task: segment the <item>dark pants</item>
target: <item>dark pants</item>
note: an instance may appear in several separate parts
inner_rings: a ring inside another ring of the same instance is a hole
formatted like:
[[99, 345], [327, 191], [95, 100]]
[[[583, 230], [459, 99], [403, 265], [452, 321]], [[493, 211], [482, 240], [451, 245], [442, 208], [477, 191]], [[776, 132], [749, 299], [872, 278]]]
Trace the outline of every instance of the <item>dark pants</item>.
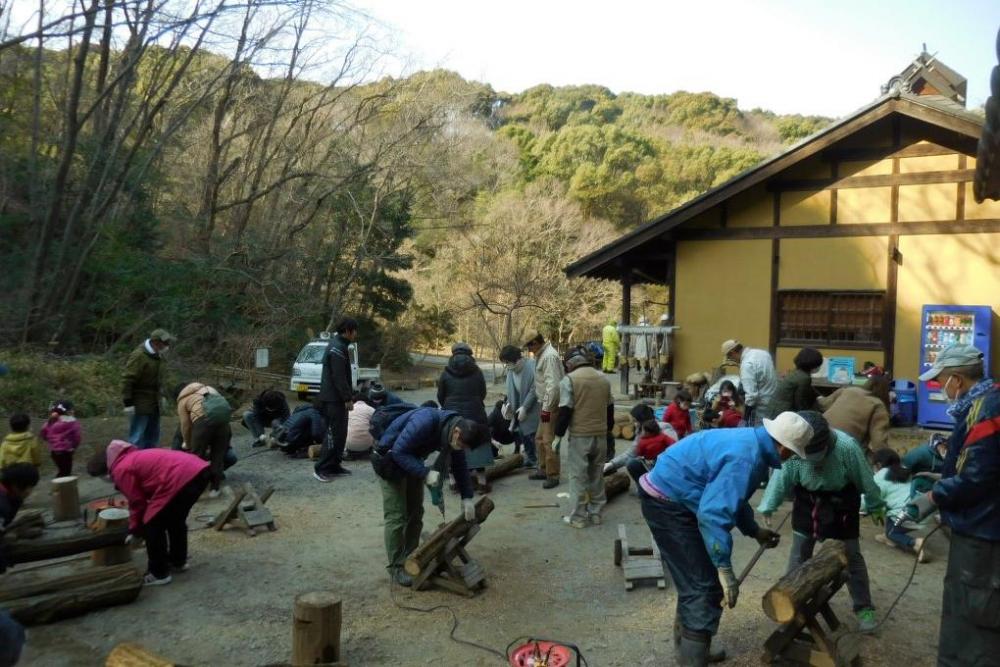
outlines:
[[525, 434], [515, 433], [515, 452], [519, 451], [522, 445], [523, 447], [525, 462], [525, 467], [536, 467], [538, 461], [535, 442], [535, 433]]
[[273, 430], [281, 425], [281, 420], [277, 419], [273, 420], [268, 424], [252, 410], [244, 412], [242, 419], [242, 423], [251, 433], [255, 440], [265, 433], [265, 429], [269, 428]]
[[995, 667], [1000, 665], [1000, 542], [990, 542], [952, 532], [944, 587], [937, 667]]
[[144, 534], [148, 559], [148, 571], [159, 579], [169, 575], [171, 565], [179, 568], [186, 563], [188, 555], [188, 541], [186, 521], [189, 512], [208, 484], [211, 473], [207, 470], [202, 472], [184, 486], [144, 528]]
[[348, 427], [348, 412], [344, 403], [336, 402], [323, 402], [323, 411], [328, 426], [320, 457], [314, 469], [316, 473], [323, 475], [331, 473], [341, 465], [346, 444]]
[[160, 415], [158, 411], [153, 414], [133, 414], [130, 418], [128, 441], [140, 449], [144, 449], [157, 447], [159, 443], [160, 431]]
[[[855, 612], [867, 609], [874, 609], [870, 589], [869, 577], [865, 560], [861, 552], [859, 539], [843, 539], [848, 558], [848, 580], [847, 584]], [[812, 557], [816, 543], [815, 539], [794, 532], [792, 546], [789, 558], [787, 571], [790, 571]]]
[[660, 550], [662, 559], [670, 573], [675, 585], [677, 594], [677, 605], [676, 614], [685, 630], [709, 637], [717, 633], [722, 613], [723, 590], [719, 581], [717, 569], [710, 558], [699, 530], [697, 517], [678, 503], [652, 498], [639, 487], [642, 513]]
[[226, 453], [230, 446], [231, 430], [229, 422], [215, 422], [203, 417], [192, 423], [192, 441], [189, 445], [191, 452], [210, 463], [211, 485], [212, 490], [218, 490], [224, 477], [223, 471]]
[[57, 469], [56, 477], [62, 477], [71, 476], [74, 451], [53, 451], [49, 453]]

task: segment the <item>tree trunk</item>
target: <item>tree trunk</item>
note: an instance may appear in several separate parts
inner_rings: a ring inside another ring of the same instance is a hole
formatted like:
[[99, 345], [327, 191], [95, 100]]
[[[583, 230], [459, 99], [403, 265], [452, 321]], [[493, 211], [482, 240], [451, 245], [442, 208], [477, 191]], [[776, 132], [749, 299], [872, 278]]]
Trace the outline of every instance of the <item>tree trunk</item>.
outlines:
[[485, 469], [485, 476], [487, 481], [491, 481], [505, 476], [523, 467], [524, 457], [521, 453], [515, 453], [498, 461]]
[[815, 555], [781, 578], [765, 593], [762, 603], [765, 614], [777, 623], [787, 623], [795, 618], [797, 610], [812, 597], [824, 585], [836, 577], [848, 564], [848, 559], [843, 542], [829, 539]]
[[[132, 549], [127, 545], [122, 544], [94, 550], [91, 555], [92, 563], [96, 566], [104, 567], [132, 563]], [[110, 508], [101, 511], [98, 515], [97, 526], [99, 530], [115, 529], [127, 531], [129, 512], [123, 509], [115, 508]]]
[[[142, 586], [142, 577], [138, 569], [130, 565], [122, 565], [105, 568], [89, 568], [79, 573], [53, 578], [48, 582], [25, 586], [20, 590], [34, 591], [38, 593], [3, 600], [3, 607], [17, 620], [26, 626], [47, 623], [115, 605], [129, 603], [135, 600]], [[12, 586], [5, 581], [4, 596]]]
[[610, 502], [614, 498], [626, 492], [630, 488], [631, 478], [627, 471], [623, 470], [618, 471], [604, 478], [606, 499]]
[[62, 521], [79, 519], [81, 515], [78, 488], [78, 478], [74, 476], [55, 478], [51, 484], [53, 504], [54, 521]]
[[36, 561], [82, 553], [105, 547], [124, 544], [128, 530], [123, 526], [111, 528], [100, 532], [95, 532], [88, 529], [61, 531], [51, 531], [52, 536], [27, 540], [5, 541], [3, 547], [8, 562], [13, 564]]
[[340, 660], [341, 643], [342, 602], [333, 592], [311, 592], [300, 595], [295, 598], [293, 614], [293, 630], [292, 665], [316, 665], [336, 662]]
[[[404, 567], [405, 571], [412, 576], [418, 575], [433, 559], [437, 557], [451, 539], [463, 536], [472, 526], [462, 515], [438, 529], [422, 544], [417, 547], [409, 556], [405, 562]], [[496, 506], [488, 496], [482, 496], [476, 503], [476, 523], [483, 523]]]
[[44, 527], [45, 523], [43, 510], [21, 510], [15, 517], [6, 528], [6, 535], [8, 538], [13, 537], [18, 537], [17, 533], [22, 529], [40, 527]]
[[105, 667], [177, 667], [174, 662], [163, 658], [148, 651], [140, 645], [131, 643], [123, 643], [117, 645], [108, 656], [104, 664]]

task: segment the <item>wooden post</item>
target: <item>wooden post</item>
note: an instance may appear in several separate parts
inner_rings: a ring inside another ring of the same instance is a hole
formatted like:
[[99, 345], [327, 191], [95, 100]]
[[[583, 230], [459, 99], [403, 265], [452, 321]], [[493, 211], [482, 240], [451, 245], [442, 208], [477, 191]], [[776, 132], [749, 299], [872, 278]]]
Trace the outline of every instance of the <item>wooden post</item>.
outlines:
[[[129, 546], [122, 544], [94, 550], [91, 555], [93, 564], [102, 567], [127, 563], [131, 563], [132, 557], [132, 552]], [[102, 510], [98, 515], [97, 524], [98, 531], [111, 528], [127, 530], [129, 515], [128, 510], [117, 508], [110, 508]]]
[[821, 587], [837, 577], [848, 564], [848, 559], [844, 542], [829, 539], [815, 555], [781, 578], [765, 594], [762, 601], [763, 610], [768, 617], [779, 623], [787, 623], [795, 619], [802, 606], [812, 598]]
[[[621, 325], [629, 325], [631, 318], [631, 298], [632, 276], [631, 269], [623, 269], [622, 280], [622, 312]], [[631, 335], [625, 334], [622, 341], [622, 358], [626, 360], [626, 364], [621, 373], [621, 377], [620, 388], [622, 393], [628, 394], [629, 374], [630, 367], [627, 361], [630, 351]]]
[[292, 665], [315, 665], [333, 663], [340, 661], [341, 645], [342, 602], [333, 592], [311, 592], [299, 595], [295, 598], [293, 616], [293, 634]]
[[485, 469], [485, 476], [487, 481], [491, 481], [505, 476], [523, 467], [524, 457], [521, 453], [516, 453], [499, 460]]
[[[411, 553], [406, 560], [404, 566], [405, 571], [412, 576], [418, 576], [426, 566], [438, 556], [451, 540], [461, 538], [474, 524], [468, 523], [462, 515], [441, 527]], [[476, 503], [476, 523], [482, 523], [494, 509], [495, 505], [489, 497], [483, 495]]]
[[79, 519], [81, 515], [78, 488], [76, 475], [52, 479], [52, 492], [54, 521], [62, 521]]
[[175, 663], [151, 652], [138, 644], [130, 643], [123, 643], [116, 646], [108, 656], [105, 663], [105, 667], [175, 667]]

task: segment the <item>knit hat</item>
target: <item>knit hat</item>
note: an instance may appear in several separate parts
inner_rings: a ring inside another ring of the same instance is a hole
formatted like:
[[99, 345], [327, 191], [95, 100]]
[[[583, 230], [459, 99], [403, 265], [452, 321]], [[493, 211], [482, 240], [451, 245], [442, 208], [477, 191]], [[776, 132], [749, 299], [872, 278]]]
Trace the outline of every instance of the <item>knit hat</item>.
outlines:
[[107, 446], [106, 455], [107, 468], [110, 473], [114, 464], [125, 452], [134, 447], [132, 444], [121, 440], [114, 440]]
[[579, 367], [592, 364], [593, 362], [585, 348], [581, 346], [575, 346], [568, 351], [564, 358], [564, 363], [568, 372], [572, 371]]
[[375, 402], [380, 402], [386, 399], [387, 393], [385, 387], [381, 383], [375, 382], [370, 387], [368, 391], [368, 400]]
[[797, 413], [788, 411], [780, 413], [774, 420], [763, 418], [763, 425], [769, 435], [781, 445], [790, 450], [801, 458], [805, 458], [806, 450], [813, 437], [813, 429], [805, 419]]
[[826, 419], [821, 413], [814, 411], [801, 411], [797, 414], [804, 419], [809, 425], [813, 432], [812, 437], [805, 449], [805, 458], [811, 455], [816, 455], [828, 450], [833, 440], [833, 434]]
[[930, 369], [919, 375], [919, 381], [927, 381], [936, 379], [946, 368], [957, 368], [981, 364], [984, 354], [974, 346], [962, 344], [955, 344], [943, 350], [939, 355]]
[[473, 355], [473, 351], [470, 345], [464, 342], [457, 342], [452, 346], [451, 351], [452, 355], [458, 354], [462, 354]]
[[60, 400], [50, 405], [50, 412], [56, 412], [61, 415], [65, 415], [73, 410], [73, 405], [70, 401], [66, 400]]

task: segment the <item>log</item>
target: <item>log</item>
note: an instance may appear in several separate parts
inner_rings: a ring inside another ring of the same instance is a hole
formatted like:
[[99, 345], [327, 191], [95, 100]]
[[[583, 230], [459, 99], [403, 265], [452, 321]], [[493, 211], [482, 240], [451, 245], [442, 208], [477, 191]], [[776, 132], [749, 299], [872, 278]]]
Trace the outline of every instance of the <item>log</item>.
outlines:
[[311, 460], [317, 460], [320, 456], [322, 448], [322, 445], [319, 444], [309, 445], [307, 452], [308, 458]]
[[522, 453], [516, 453], [499, 460], [491, 466], [485, 468], [485, 477], [488, 482], [505, 476], [523, 467], [524, 457]]
[[[69, 566], [61, 563], [55, 566], [47, 566], [35, 571], [22, 573], [12, 569], [7, 575], [0, 575], [0, 607], [10, 600], [35, 596], [76, 588], [86, 587], [116, 578], [135, 569], [131, 564], [119, 565], [99, 568], [85, 563], [79, 565]], [[62, 574], [53, 575], [48, 571], [58, 569]]]
[[81, 553], [116, 545], [123, 545], [127, 534], [127, 527], [122, 526], [95, 532], [88, 529], [81, 529], [66, 531], [53, 531], [53, 535], [28, 540], [4, 541], [4, 552], [8, 562], [14, 564], [49, 559]]
[[[121, 544], [94, 550], [91, 554], [92, 561], [94, 565], [103, 567], [131, 563], [132, 559], [132, 549], [127, 545]], [[123, 528], [127, 531], [129, 515], [128, 510], [117, 508], [109, 508], [101, 511], [98, 515], [96, 526], [98, 530], [119, 529]]]
[[81, 517], [80, 503], [78, 489], [78, 478], [74, 476], [54, 478], [51, 483], [54, 520], [59, 521], [74, 520]]
[[292, 665], [315, 665], [332, 663], [340, 661], [341, 642], [342, 602], [333, 592], [312, 592], [299, 595], [295, 598], [293, 614]]
[[620, 470], [610, 475], [604, 477], [606, 500], [610, 501], [614, 498], [626, 492], [630, 488], [631, 478], [627, 471]]
[[617, 439], [622, 437], [621, 430], [623, 425], [619, 423], [615, 423], [612, 428], [611, 432], [613, 437]]
[[104, 579], [84, 585], [68, 586], [64, 583], [59, 590], [4, 601], [3, 606], [15, 619], [25, 625], [34, 625], [47, 623], [116, 605], [130, 603], [136, 599], [142, 587], [142, 577], [139, 570], [129, 565], [92, 569], [105, 575]]
[[13, 535], [26, 528], [33, 528], [37, 527], [44, 528], [45, 523], [43, 510], [21, 510], [6, 527], [6, 535]]
[[779, 623], [788, 623], [796, 617], [797, 610], [816, 594], [821, 587], [836, 578], [848, 564], [846, 549], [842, 542], [834, 540], [827, 540], [819, 551], [813, 557], [785, 575], [766, 592], [762, 600], [763, 610], [768, 617]]
[[633, 440], [635, 436], [635, 428], [631, 423], [622, 427], [621, 432], [621, 438], [627, 440]]
[[175, 663], [151, 652], [138, 644], [130, 643], [123, 643], [116, 646], [108, 656], [105, 662], [105, 667], [178, 667]]
[[[412, 576], [416, 576], [440, 554], [450, 540], [460, 538], [474, 525], [466, 521], [462, 515], [440, 527], [432, 534], [409, 555], [404, 564], [405, 571]], [[493, 502], [487, 495], [478, 499], [475, 505], [476, 511], [476, 523], [483, 523], [495, 507]]]

